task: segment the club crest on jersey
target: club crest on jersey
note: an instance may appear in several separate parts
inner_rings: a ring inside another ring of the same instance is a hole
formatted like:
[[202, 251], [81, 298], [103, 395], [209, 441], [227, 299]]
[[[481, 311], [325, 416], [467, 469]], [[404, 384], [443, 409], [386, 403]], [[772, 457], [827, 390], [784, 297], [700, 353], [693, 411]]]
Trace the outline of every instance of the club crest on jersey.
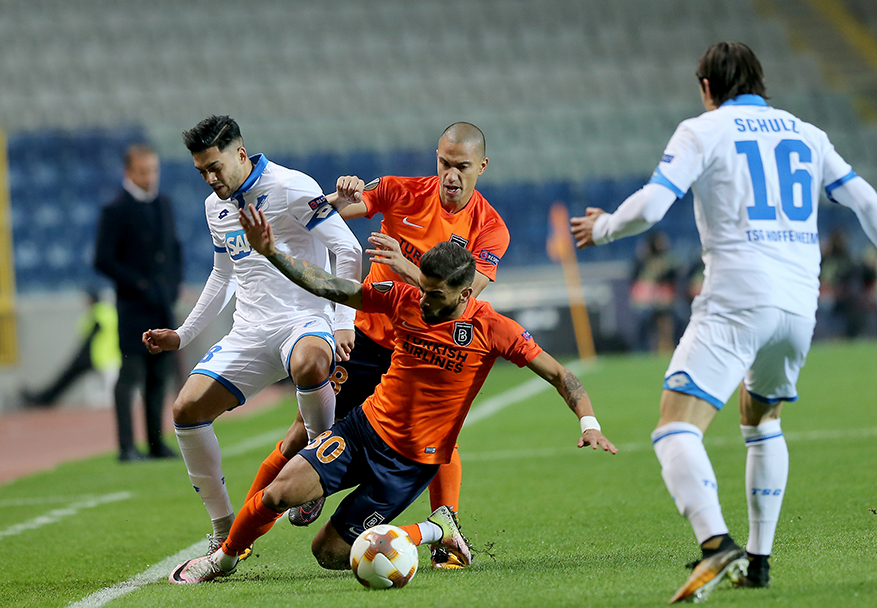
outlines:
[[268, 197], [268, 196], [267, 194], [258, 197], [256, 202], [255, 209], [258, 210], [262, 209], [263, 205], [267, 208], [266, 202]]
[[466, 248], [469, 242], [468, 240], [456, 234], [452, 234], [449, 241], [458, 245], [464, 248]]
[[224, 218], [228, 215], [229, 211], [228, 209], [223, 209], [218, 216], [218, 220], [219, 218], [220, 220]]
[[376, 291], [380, 293], [387, 293], [392, 289], [393, 285], [393, 281], [385, 281], [381, 282], [376, 282], [371, 284], [372, 288]]
[[376, 189], [379, 185], [381, 180], [381, 178], [377, 178], [364, 185], [364, 191], [368, 191]]
[[309, 207], [314, 210], [318, 209], [322, 204], [329, 204], [325, 196], [322, 195], [308, 202]]
[[234, 260], [238, 260], [250, 255], [252, 249], [242, 228], [241, 230], [226, 233], [225, 238], [226, 247], [230, 257]]
[[363, 527], [367, 529], [376, 526], [380, 524], [385, 520], [384, 516], [377, 512], [375, 512], [365, 519], [363, 523]]
[[453, 338], [454, 343], [462, 347], [468, 346], [472, 341], [474, 333], [474, 327], [472, 323], [468, 322], [458, 322], [460, 321], [454, 323]]

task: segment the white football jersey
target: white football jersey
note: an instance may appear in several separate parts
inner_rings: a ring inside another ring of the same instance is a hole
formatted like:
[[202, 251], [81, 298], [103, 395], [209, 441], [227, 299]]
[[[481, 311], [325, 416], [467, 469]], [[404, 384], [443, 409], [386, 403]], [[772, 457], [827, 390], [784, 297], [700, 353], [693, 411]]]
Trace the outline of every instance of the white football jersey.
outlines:
[[205, 201], [206, 216], [216, 252], [226, 252], [233, 263], [237, 280], [234, 325], [267, 325], [282, 324], [303, 315], [323, 314], [331, 321], [334, 317], [332, 304], [327, 300], [313, 295], [294, 284], [284, 276], [265, 258], [252, 249], [239, 222], [238, 210], [251, 204], [258, 210], [263, 211], [274, 232], [277, 249], [297, 259], [307, 261], [331, 272], [327, 246], [335, 252], [338, 277], [360, 281], [361, 250], [355, 237], [327, 200], [317, 182], [306, 174], [277, 165], [262, 155], [251, 156], [254, 169], [240, 189], [229, 200], [222, 200], [214, 192]]
[[791, 114], [768, 106], [761, 96], [742, 95], [724, 103], [721, 107], [680, 123], [650, 181], [668, 187], [680, 198], [692, 188], [696, 222], [703, 249], [705, 278], [701, 294], [709, 311], [746, 309], [761, 306], [773, 306], [799, 315], [814, 315], [817, 303], [821, 254], [817, 228], [817, 208], [822, 188], [831, 199], [831, 191], [857, 176], [835, 150], [825, 133]]

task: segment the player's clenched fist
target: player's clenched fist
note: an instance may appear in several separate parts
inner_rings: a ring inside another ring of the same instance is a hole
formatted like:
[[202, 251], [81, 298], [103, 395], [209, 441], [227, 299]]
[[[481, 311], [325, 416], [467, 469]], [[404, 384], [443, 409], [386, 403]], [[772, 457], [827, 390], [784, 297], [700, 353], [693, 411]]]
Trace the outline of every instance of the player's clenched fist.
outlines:
[[365, 185], [364, 181], [356, 176], [340, 176], [336, 183], [336, 191], [339, 198], [350, 204], [357, 203], [362, 201], [362, 195]]

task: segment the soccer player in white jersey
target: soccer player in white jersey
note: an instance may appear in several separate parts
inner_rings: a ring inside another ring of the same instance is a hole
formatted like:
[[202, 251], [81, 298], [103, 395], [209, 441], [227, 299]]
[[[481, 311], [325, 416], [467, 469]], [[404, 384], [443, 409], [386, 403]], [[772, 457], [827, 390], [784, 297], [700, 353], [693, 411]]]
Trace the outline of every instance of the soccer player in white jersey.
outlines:
[[[223, 413], [237, 407], [269, 385], [290, 375], [296, 385], [298, 406], [309, 439], [330, 428], [334, 421], [335, 397], [329, 378], [336, 356], [344, 360], [352, 347], [354, 310], [340, 305], [335, 309], [325, 301], [292, 284], [260, 255], [254, 255], [239, 222], [237, 210], [251, 204], [268, 215], [285, 252], [330, 271], [329, 250], [335, 255], [335, 274], [358, 282], [361, 278], [361, 246], [347, 226], [327, 200], [316, 181], [303, 173], [277, 165], [260, 154], [248, 157], [238, 124], [227, 116], [210, 116], [182, 135], [186, 146], [192, 154], [195, 166], [214, 191], [205, 201], [206, 215], [214, 247], [214, 266], [196, 306], [178, 329], [149, 329], [142, 338], [152, 353], [185, 347], [223, 309], [234, 292], [237, 300], [232, 331], [209, 349], [190, 374], [174, 405], [175, 430], [189, 477], [211, 517], [210, 554], [227, 538], [234, 516], [221, 465], [221, 451], [211, 423]], [[288, 435], [279, 445], [281, 451], [294, 439]]]
[[[671, 601], [702, 599], [726, 576], [739, 586], [764, 587], [769, 585], [768, 563], [788, 475], [788, 452], [779, 421], [782, 402], [797, 400], [796, 382], [810, 347], [817, 303], [820, 256], [816, 217], [821, 190], [831, 200], [853, 209], [870, 240], [877, 244], [877, 194], [836, 152], [825, 133], [787, 112], [767, 106], [761, 63], [744, 44], [721, 42], [710, 47], [700, 59], [697, 74], [706, 113], [680, 123], [649, 183], [632, 195], [611, 215], [593, 207], [570, 223], [579, 247], [599, 245], [644, 231], [661, 219], [672, 203], [691, 188], [705, 266], [703, 290], [693, 303], [691, 319], [665, 373], [659, 423], [651, 437], [666, 485], [679, 510], [691, 523], [704, 556]], [[745, 553], [731, 540], [718, 502], [716, 478], [702, 441], [704, 431], [741, 382], [739, 405], [742, 434], [747, 447], [746, 482], [750, 529]]]

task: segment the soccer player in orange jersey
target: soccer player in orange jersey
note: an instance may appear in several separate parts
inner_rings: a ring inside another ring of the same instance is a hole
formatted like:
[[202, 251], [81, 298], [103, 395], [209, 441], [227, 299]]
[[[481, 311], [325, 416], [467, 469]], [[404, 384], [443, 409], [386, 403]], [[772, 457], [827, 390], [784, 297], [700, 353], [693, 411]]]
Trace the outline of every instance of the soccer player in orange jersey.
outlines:
[[[553, 385], [581, 421], [582, 434], [577, 444], [616, 453], [617, 449], [601, 432], [589, 398], [577, 377], [534, 343], [530, 334], [514, 321], [495, 312], [489, 304], [471, 297], [476, 264], [470, 252], [450, 242], [441, 242], [421, 257], [419, 287], [388, 281], [363, 285], [335, 277], [314, 265], [290, 257], [275, 248], [272, 231], [262, 212], [250, 206], [248, 214], [241, 210], [241, 221], [250, 244], [293, 282], [312, 293], [364, 311], [388, 314], [397, 335], [389, 371], [369, 398], [289, 461], [267, 487], [251, 496], [238, 515], [222, 548], [210, 555], [185, 562], [173, 570], [169, 581], [180, 584], [205, 582], [233, 572], [243, 551], [269, 530], [286, 509], [355, 486], [313, 541], [312, 551], [323, 568], [349, 569], [349, 552], [354, 539], [369, 526], [391, 522], [424, 491], [442, 463], [449, 462], [459, 432], [471, 404], [499, 356], [530, 369]], [[442, 505], [423, 523], [406, 527], [415, 542], [441, 543], [462, 565], [469, 565], [472, 555], [451, 511]]]
[[[484, 135], [474, 124], [459, 122], [446, 128], [439, 139], [437, 151], [437, 175], [428, 177], [382, 177], [366, 185], [356, 175], [338, 178], [336, 194], [327, 196], [345, 220], [382, 214], [381, 231], [370, 236], [372, 263], [365, 282], [402, 281], [417, 286], [420, 275], [418, 267], [421, 255], [439, 242], [452, 241], [464, 247], [476, 257], [476, 272], [472, 287], [475, 298], [485, 286], [496, 279], [497, 266], [509, 245], [509, 232], [500, 215], [475, 188], [478, 178], [488, 166]], [[390, 365], [396, 334], [389, 318], [382, 314], [357, 311], [355, 325], [355, 334], [355, 342], [351, 344], [338, 343], [339, 348], [348, 358], [339, 362], [331, 377], [336, 389], [336, 419], [342, 418], [372, 394]], [[455, 449], [449, 462], [441, 466], [429, 489], [432, 510], [444, 505], [456, 513], [458, 509], [462, 471], [459, 454]], [[306, 445], [307, 437], [300, 416], [288, 435], [289, 447], [283, 454], [279, 449], [268, 458], [249, 495], [262, 488], [283, 463]], [[308, 525], [320, 515], [322, 499], [292, 508], [289, 520], [295, 525]], [[457, 568], [462, 566], [437, 544], [430, 549], [433, 566], [440, 568]]]

